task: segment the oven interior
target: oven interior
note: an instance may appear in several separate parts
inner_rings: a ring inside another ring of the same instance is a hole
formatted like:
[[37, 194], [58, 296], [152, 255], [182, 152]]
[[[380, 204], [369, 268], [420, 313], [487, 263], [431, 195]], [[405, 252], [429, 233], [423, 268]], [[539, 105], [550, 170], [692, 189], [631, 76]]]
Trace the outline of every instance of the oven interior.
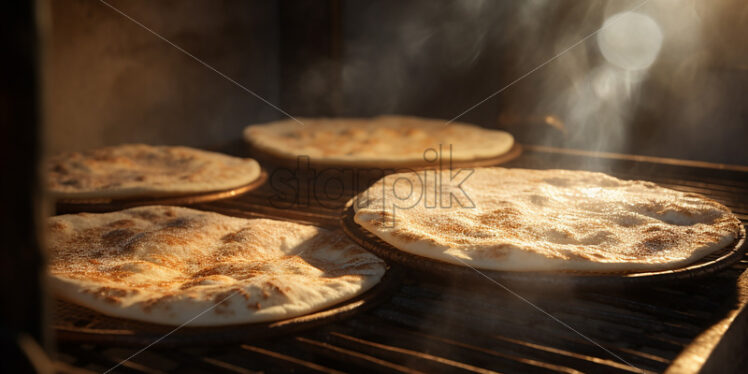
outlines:
[[[287, 117], [358, 117], [394, 113], [468, 122], [510, 132], [525, 149], [521, 156], [503, 166], [545, 169], [557, 168], [602, 171], [621, 178], [649, 180], [666, 187], [704, 195], [728, 206], [744, 224], [748, 221], [748, 133], [746, 105], [748, 6], [742, 1], [526, 1], [374, 2], [346, 0], [264, 2], [260, 1], [41, 1], [6, 6], [3, 37], [10, 49], [2, 63], [8, 75], [3, 101], [2, 164], [7, 177], [2, 180], [3, 252], [3, 346], [20, 357], [7, 367], [64, 372], [104, 372], [149, 344], [150, 336], [124, 345], [71, 333], [68, 340], [57, 339], [50, 322], [61, 309], [44, 293], [43, 238], [38, 222], [54, 212], [43, 193], [37, 166], [47, 154], [132, 142], [191, 146], [247, 156], [240, 137], [243, 126]], [[745, 304], [748, 293], [747, 259], [714, 275], [643, 287], [603, 289], [554, 288], [512, 290], [486, 284], [451, 281], [406, 271], [379, 304], [313, 328], [241, 343], [180, 345], [166, 338], [116, 368], [122, 372], [308, 372], [737, 372], [748, 366], [741, 353], [747, 345]], [[242, 217], [274, 217], [339, 229], [342, 205], [360, 190], [343, 185], [331, 199], [314, 199], [295, 209], [281, 209], [270, 202], [276, 192], [268, 185], [231, 200], [199, 204], [194, 207]], [[68, 322], [71, 332], [103, 329], [96, 317], [81, 315]]]

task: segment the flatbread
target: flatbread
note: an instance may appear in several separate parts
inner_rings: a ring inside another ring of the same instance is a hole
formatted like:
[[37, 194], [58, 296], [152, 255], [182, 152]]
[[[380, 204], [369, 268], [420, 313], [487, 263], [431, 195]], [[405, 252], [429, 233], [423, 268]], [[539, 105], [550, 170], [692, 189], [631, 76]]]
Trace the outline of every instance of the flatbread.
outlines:
[[217, 153], [179, 146], [153, 146], [140, 144], [123, 145], [99, 148], [81, 152], [71, 152], [50, 157], [46, 165], [47, 173], [47, 186], [53, 196], [62, 199], [160, 197], [225, 190], [244, 186], [254, 181], [260, 176], [261, 170], [259, 165], [254, 159], [244, 159]]
[[[254, 147], [273, 156], [295, 161], [298, 156], [308, 156], [312, 162], [347, 166], [380, 167], [390, 167], [428, 165], [433, 162], [441, 146], [441, 156], [442, 161], [469, 161], [499, 156], [510, 150], [514, 142], [513, 137], [508, 132], [486, 129], [469, 124], [453, 122], [447, 125], [446, 121], [403, 116], [381, 116], [372, 118], [299, 118], [303, 125], [293, 120], [285, 120], [263, 124], [250, 125], [244, 129], [244, 139]], [[451, 144], [451, 155], [447, 152]]]
[[[477, 168], [471, 176], [469, 170], [444, 170], [440, 174], [404, 173], [387, 176], [359, 195], [356, 202], [355, 222], [399, 250], [443, 262], [489, 270], [516, 271], [553, 271], [624, 272], [649, 271], [677, 268], [695, 261], [734, 242], [740, 234], [741, 224], [728, 208], [701, 195], [663, 188], [649, 182], [621, 180], [604, 174], [584, 171]], [[442, 182], [436, 183], [438, 174]]]
[[48, 223], [51, 287], [57, 297], [112, 316], [167, 325], [179, 325], [190, 321], [190, 326], [213, 326], [279, 320], [314, 312], [359, 295], [377, 283], [386, 270], [383, 261], [359, 247], [340, 233], [302, 224], [266, 219], [244, 219], [179, 207], [145, 206], [111, 213], [63, 215], [50, 218]]

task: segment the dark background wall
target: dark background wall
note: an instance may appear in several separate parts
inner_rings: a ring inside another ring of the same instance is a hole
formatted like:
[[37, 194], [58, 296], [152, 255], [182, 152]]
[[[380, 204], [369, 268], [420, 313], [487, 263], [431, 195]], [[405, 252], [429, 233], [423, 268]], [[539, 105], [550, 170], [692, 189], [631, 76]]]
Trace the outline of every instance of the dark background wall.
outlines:
[[[52, 25], [48, 63], [50, 80], [46, 84], [48, 149], [53, 152], [126, 142], [139, 142], [203, 146], [219, 144], [234, 139], [244, 126], [253, 121], [263, 121], [279, 118], [276, 111], [111, 9], [97, 1], [83, 0], [51, 1]], [[111, 1], [112, 5], [271, 102], [277, 102], [279, 89], [277, 4], [269, 1], [215, 1], [211, 0], [169, 1]]]
[[[464, 115], [459, 120], [511, 131], [521, 142], [604, 151], [643, 154], [748, 165], [748, 49], [745, 38], [748, 33], [748, 2], [741, 0], [687, 0], [681, 1], [652, 0], [637, 11], [650, 17], [660, 26], [664, 40], [658, 58], [648, 70], [628, 75], [622, 70], [608, 67], [593, 36]], [[407, 113], [451, 119], [599, 29], [607, 18], [640, 4], [641, 0], [527, 1], [378, 1], [350, 0], [344, 5], [344, 113], [348, 115], [372, 115], [383, 112]]]
[[[599, 28], [608, 17], [639, 4], [639, 0], [417, 1], [310, 0], [282, 1], [111, 1], [116, 7], [293, 115], [367, 116], [390, 112], [451, 119]], [[635, 75], [626, 92], [620, 92], [621, 70], [607, 69], [594, 36], [462, 116], [459, 120], [511, 131], [522, 142], [606, 151], [645, 154], [748, 165], [748, 109], [744, 103], [748, 95], [748, 52], [744, 39], [748, 32], [748, 2], [740, 0], [654, 0], [638, 10], [660, 24], [664, 38], [659, 57], [649, 69]], [[238, 139], [245, 124], [276, 119], [284, 116], [107, 7], [95, 1], [52, 1], [51, 72], [46, 91], [49, 148], [52, 152], [125, 142], [141, 142], [211, 146]], [[613, 71], [613, 96], [601, 97], [599, 89], [612, 81], [603, 75]]]

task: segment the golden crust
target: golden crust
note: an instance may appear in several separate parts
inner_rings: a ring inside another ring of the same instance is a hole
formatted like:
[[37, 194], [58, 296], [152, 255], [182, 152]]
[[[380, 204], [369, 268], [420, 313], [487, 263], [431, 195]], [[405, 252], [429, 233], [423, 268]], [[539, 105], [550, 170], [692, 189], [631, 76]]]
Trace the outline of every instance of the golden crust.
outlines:
[[186, 147], [170, 146], [154, 146], [139, 144], [130, 144], [94, 149], [82, 152], [71, 152], [50, 157], [46, 166], [48, 190], [56, 197], [71, 199], [101, 198], [151, 197], [215, 191], [239, 187], [251, 183], [260, 176], [260, 166], [254, 159], [243, 159]]
[[451, 160], [456, 161], [467, 161], [498, 156], [507, 152], [513, 146], [513, 139], [511, 135], [503, 131], [485, 129], [472, 125], [461, 123], [452, 123], [447, 126], [445, 121], [402, 116], [381, 116], [367, 119], [359, 118], [300, 118], [304, 125], [292, 120], [286, 120], [262, 124], [251, 125], [244, 129], [244, 137], [246, 141], [265, 152], [279, 157], [293, 160], [298, 156], [308, 156], [314, 161], [353, 166], [370, 167], [394, 167], [416, 163], [425, 165], [434, 160], [433, 151], [427, 155], [428, 161], [424, 161], [424, 152], [428, 149], [439, 150], [440, 145], [444, 146], [442, 157], [446, 163], [449, 158], [449, 146], [452, 145]]
[[337, 233], [311, 226], [265, 219], [243, 219], [178, 207], [147, 206], [110, 213], [65, 215], [50, 218], [48, 222], [50, 264], [49, 269], [57, 296], [110, 315], [163, 324], [182, 324], [225, 298], [231, 297], [190, 324], [196, 325], [220, 325], [283, 319], [319, 310], [362, 293], [379, 281], [385, 270], [384, 262]]
[[[442, 171], [442, 188], [435, 189], [436, 178], [427, 178], [425, 173], [394, 174], [384, 178], [359, 195], [362, 205], [356, 208], [355, 221], [385, 241], [404, 251], [442, 261], [494, 270], [532, 271], [543, 270], [610, 271], [644, 271], [676, 268], [699, 259], [734, 242], [740, 233], [740, 222], [726, 207], [701, 195], [686, 193], [660, 187], [650, 182], [621, 180], [601, 173], [561, 170], [537, 170], [490, 168], [479, 168], [460, 186], [475, 206], [453, 204], [452, 208], [426, 207], [428, 203], [449, 201], [449, 194], [461, 195], [458, 186], [449, 184], [451, 171]], [[415, 194], [404, 200], [409, 184], [402, 181], [408, 179], [416, 191], [441, 191], [437, 198]]]

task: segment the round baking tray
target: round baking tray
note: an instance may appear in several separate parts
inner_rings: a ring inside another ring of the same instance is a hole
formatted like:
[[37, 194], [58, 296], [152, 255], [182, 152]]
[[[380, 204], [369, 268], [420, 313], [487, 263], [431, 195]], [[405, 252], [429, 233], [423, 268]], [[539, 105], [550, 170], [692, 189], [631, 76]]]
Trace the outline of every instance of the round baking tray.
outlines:
[[361, 295], [318, 312], [279, 321], [210, 327], [181, 327], [155, 324], [108, 316], [87, 308], [60, 300], [55, 300], [54, 312], [52, 318], [52, 325], [57, 341], [71, 343], [92, 343], [122, 346], [143, 346], [158, 341], [159, 346], [177, 346], [233, 343], [251, 341], [295, 332], [343, 319], [370, 308], [388, 299], [398, 287], [403, 277], [403, 269], [397, 265], [389, 267], [379, 283]]
[[[309, 157], [309, 168], [319, 171], [319, 169], [346, 169], [363, 170], [378, 169], [387, 170], [410, 169], [415, 170], [436, 168], [434, 164], [426, 162], [415, 162], [392, 165], [383, 164], [382, 166], [370, 165], [366, 165], [358, 166], [350, 164], [343, 164], [332, 162], [319, 161]], [[474, 167], [493, 166], [505, 163], [515, 159], [521, 155], [523, 150], [522, 146], [518, 143], [514, 143], [512, 147], [505, 153], [494, 157], [465, 161], [452, 161], [444, 160], [440, 168], [465, 168]], [[283, 167], [295, 170], [299, 167], [305, 167], [308, 165], [298, 165], [299, 160], [280, 156], [266, 152], [247, 143], [249, 154], [254, 158], [261, 160], [263, 164], [272, 164], [278, 167]]]
[[144, 197], [113, 199], [107, 198], [81, 199], [61, 199], [56, 202], [56, 210], [57, 214], [85, 212], [103, 212], [114, 211], [138, 206], [151, 205], [187, 205], [207, 202], [231, 198], [248, 192], [262, 185], [268, 178], [267, 172], [262, 171], [259, 177], [251, 183], [231, 189], [191, 194], [178, 195], [155, 197]]
[[676, 269], [647, 272], [600, 273], [567, 271], [543, 271], [533, 272], [484, 270], [461, 266], [427, 258], [402, 251], [385, 242], [359, 225], [354, 220], [355, 212], [353, 206], [355, 198], [348, 201], [343, 210], [341, 220], [343, 230], [354, 241], [364, 248], [393, 263], [400, 264], [441, 277], [457, 278], [461, 280], [486, 282], [491, 281], [504, 285], [509, 284], [522, 287], [526, 286], [534, 288], [552, 286], [583, 288], [595, 288], [645, 285], [673, 281], [680, 281], [697, 278], [718, 272], [736, 263], [743, 257], [748, 246], [744, 245], [746, 240], [745, 228], [741, 226], [741, 231], [737, 239], [732, 244], [689, 265]]

